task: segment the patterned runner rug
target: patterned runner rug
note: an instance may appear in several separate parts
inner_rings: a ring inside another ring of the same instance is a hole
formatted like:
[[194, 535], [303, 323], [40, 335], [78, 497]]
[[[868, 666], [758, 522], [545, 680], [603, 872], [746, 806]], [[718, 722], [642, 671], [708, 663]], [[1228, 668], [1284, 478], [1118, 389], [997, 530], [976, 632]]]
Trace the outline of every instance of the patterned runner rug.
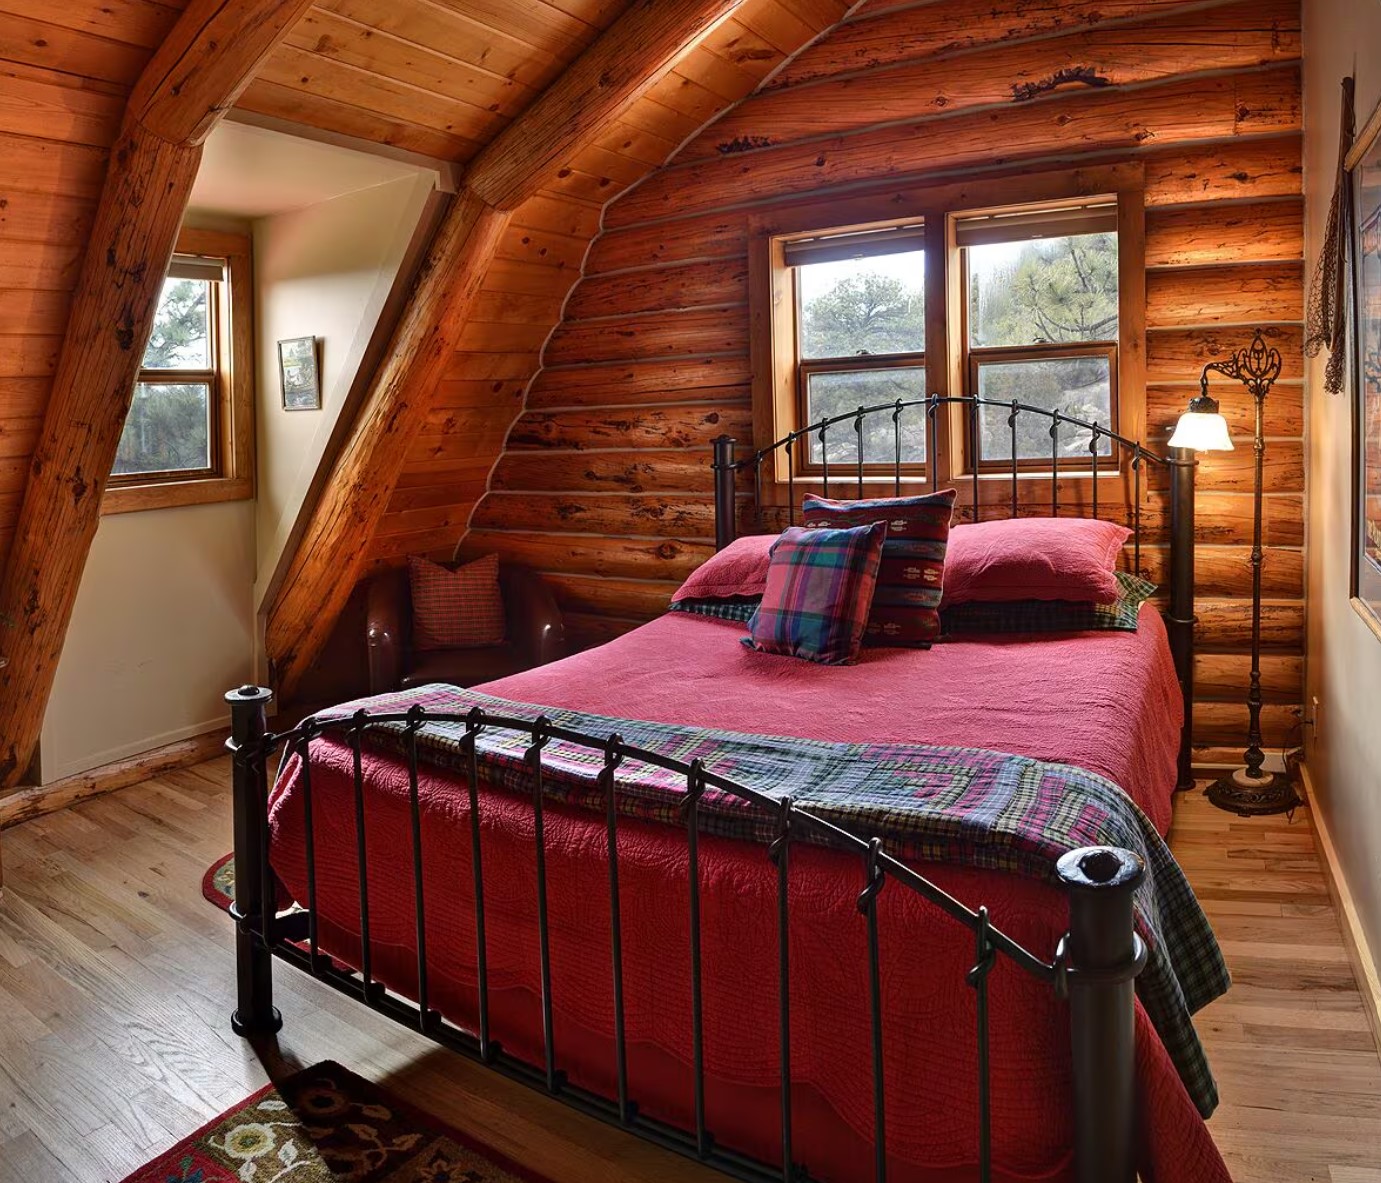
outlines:
[[270, 1085], [212, 1121], [161, 1156], [129, 1175], [123, 1183], [272, 1183], [279, 1180], [310, 1183], [551, 1183], [509, 1162], [503, 1156], [402, 1103], [338, 1065], [328, 1062], [303, 1070], [276, 1087]]

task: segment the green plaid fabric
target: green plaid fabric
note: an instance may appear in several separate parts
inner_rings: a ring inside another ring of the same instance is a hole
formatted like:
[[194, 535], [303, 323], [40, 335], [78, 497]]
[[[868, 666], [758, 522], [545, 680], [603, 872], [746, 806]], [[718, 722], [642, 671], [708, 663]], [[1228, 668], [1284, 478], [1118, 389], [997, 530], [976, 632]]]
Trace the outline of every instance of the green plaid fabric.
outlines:
[[[877, 836], [895, 857], [1002, 871], [1052, 883], [1056, 860], [1070, 850], [1096, 844], [1125, 848], [1142, 857], [1148, 873], [1136, 892], [1136, 927], [1148, 944], [1149, 961], [1136, 983], [1136, 991], [1200, 1113], [1209, 1117], [1218, 1103], [1216, 1085], [1190, 1016], [1229, 988], [1228, 972], [1213, 931], [1179, 865], [1149, 819], [1115, 783], [1088, 770], [982, 749], [889, 743], [839, 743], [676, 726], [519, 703], [456, 687], [435, 684], [342, 704], [316, 718], [349, 718], [358, 707], [379, 714], [421, 707], [462, 721], [427, 721], [417, 732], [418, 757], [430, 764], [467, 774], [466, 715], [474, 708], [527, 721], [543, 716], [553, 725], [597, 738], [617, 733], [625, 743], [687, 764], [699, 758], [707, 770], [777, 800], [789, 795], [798, 806], [860, 837]], [[605, 752], [555, 739], [542, 749], [543, 789], [552, 799], [602, 815], [608, 806], [601, 781]], [[617, 768], [616, 807], [622, 815], [682, 826], [685, 778], [657, 765], [627, 759]], [[528, 798], [533, 787], [527, 732], [481, 729], [476, 739], [482, 769], [489, 782]], [[705, 832], [767, 843], [776, 835], [777, 814], [749, 807], [739, 798], [711, 788], [701, 800], [701, 823]], [[371, 743], [404, 752], [405, 724], [375, 724], [366, 733]], [[826, 843], [826, 838], [804, 827], [801, 840]]]
[[942, 639], [966, 635], [1000, 633], [1038, 633], [1084, 631], [1136, 631], [1141, 605], [1157, 591], [1155, 584], [1127, 572], [1117, 572], [1116, 577], [1121, 590], [1118, 599], [1110, 604], [1084, 603], [1068, 601], [1034, 600], [999, 602], [968, 602], [941, 609]]
[[749, 621], [761, 601], [761, 596], [744, 597], [691, 599], [674, 602], [669, 605], [669, 610], [714, 618], [745, 624]]

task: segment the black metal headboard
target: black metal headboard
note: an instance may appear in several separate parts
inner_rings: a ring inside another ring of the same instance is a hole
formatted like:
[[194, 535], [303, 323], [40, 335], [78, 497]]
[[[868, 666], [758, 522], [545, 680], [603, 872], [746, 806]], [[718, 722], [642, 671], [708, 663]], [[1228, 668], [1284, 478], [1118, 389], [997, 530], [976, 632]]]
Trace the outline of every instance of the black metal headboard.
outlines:
[[[1060, 443], [1062, 430], [1089, 435], [1090, 516], [1099, 517], [1099, 464], [1120, 471], [1122, 459], [1127, 458], [1132, 488], [1130, 522], [1133, 533], [1133, 570], [1141, 575], [1143, 472], [1148, 465], [1165, 469], [1169, 475], [1169, 601], [1164, 616], [1184, 702], [1184, 722], [1179, 753], [1179, 788], [1191, 786], [1194, 639], [1194, 498], [1196, 461], [1191, 450], [1175, 448], [1163, 455], [1102, 425], [1029, 404], [966, 396], [931, 396], [927, 398], [880, 403], [821, 420], [793, 432], [742, 459], [736, 458], [736, 441], [727, 435], [715, 439], [713, 459], [716, 548], [723, 549], [738, 534], [737, 473], [752, 471], [757, 532], [765, 531], [762, 466], [782, 453], [786, 471], [788, 522], [796, 524], [796, 481], [822, 486], [824, 494], [845, 494], [850, 485], [865, 498], [871, 479], [875, 495], [880, 467], [885, 481], [888, 464], [865, 459], [864, 422], [872, 416], [891, 416], [893, 424], [892, 486], [896, 496], [903, 493], [902, 413], [922, 406], [932, 428], [941, 407], [965, 408], [971, 457], [978, 454], [979, 409], [992, 408], [1007, 413], [1012, 444], [1010, 472], [980, 471], [976, 463], [961, 483], [970, 483], [974, 521], [982, 517], [981, 487], [1006, 474], [1011, 484], [1006, 517], [1019, 517], [1023, 503], [1018, 490], [1041, 478], [1024, 475], [1017, 455], [1018, 422], [1024, 414], [1048, 420], [1051, 443], [1050, 514], [1059, 517], [1062, 450]], [[828, 442], [830, 429], [847, 424], [856, 441], [854, 463], [830, 462]], [[821, 459], [818, 474], [796, 475], [796, 445], [813, 437], [820, 442]], [[1112, 456], [1102, 455], [1105, 440]]]

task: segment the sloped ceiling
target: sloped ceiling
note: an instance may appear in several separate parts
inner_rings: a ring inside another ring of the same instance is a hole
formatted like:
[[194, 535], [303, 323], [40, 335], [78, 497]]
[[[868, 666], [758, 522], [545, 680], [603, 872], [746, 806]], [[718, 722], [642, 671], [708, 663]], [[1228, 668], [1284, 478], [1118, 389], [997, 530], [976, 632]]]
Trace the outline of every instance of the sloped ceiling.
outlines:
[[[846, 0], [748, 0], [598, 141], [570, 161], [553, 184], [521, 207], [485, 283], [480, 311], [467, 330], [431, 406], [372, 552], [381, 562], [412, 550], [448, 552], [465, 526], [560, 312], [607, 202], [659, 165], [703, 125], [749, 93], [780, 64], [846, 13]], [[6, 561], [111, 143], [132, 84], [185, 7], [174, 0], [0, 0], [0, 566]], [[238, 103], [244, 113], [464, 164], [505, 127], [630, 5], [622, 0], [320, 0], [272, 55]]]

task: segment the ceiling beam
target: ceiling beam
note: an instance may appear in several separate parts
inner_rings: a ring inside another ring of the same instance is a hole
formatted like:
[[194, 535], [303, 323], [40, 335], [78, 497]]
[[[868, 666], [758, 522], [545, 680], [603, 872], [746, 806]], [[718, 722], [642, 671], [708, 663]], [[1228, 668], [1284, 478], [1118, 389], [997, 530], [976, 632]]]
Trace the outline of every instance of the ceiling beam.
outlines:
[[442, 370], [451, 356], [512, 210], [552, 180], [562, 166], [601, 135], [744, 1], [740, 0], [635, 0], [634, 4], [473, 161], [464, 173], [460, 192], [442, 226], [352, 432], [314, 508], [266, 617], [265, 640], [272, 680], [283, 695], [290, 695], [323, 648], [341, 610], [364, 570], [369, 546], [401, 473], [409, 446], [425, 421]]
[[41, 431], [34, 451], [10, 557], [0, 588], [0, 651], [9, 661], [0, 672], [0, 788], [16, 784], [32, 758], [84, 566], [99, 522], [101, 501], [115, 457], [164, 277], [200, 160], [203, 139], [312, 0], [192, 0], [133, 88], [121, 127], [111, 150], [107, 174], [78, 281]]

